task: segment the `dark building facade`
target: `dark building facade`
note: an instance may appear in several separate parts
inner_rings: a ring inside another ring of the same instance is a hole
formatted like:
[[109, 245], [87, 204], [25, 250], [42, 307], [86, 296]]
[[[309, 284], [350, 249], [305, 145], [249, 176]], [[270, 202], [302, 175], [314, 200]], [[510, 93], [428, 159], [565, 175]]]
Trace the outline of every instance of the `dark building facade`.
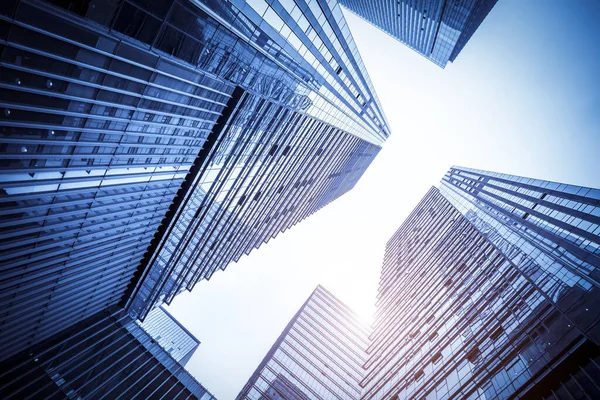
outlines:
[[596, 305], [600, 297], [597, 278], [600, 250], [600, 190], [458, 167], [452, 167], [443, 179], [440, 189], [432, 188], [403, 223], [387, 244], [377, 303], [377, 311], [366, 364], [367, 374], [362, 383], [364, 399], [504, 399], [508, 398], [593, 399], [600, 395], [599, 345], [600, 341], [600, 310]]
[[115, 399], [119, 398], [134, 399], [190, 399], [213, 400], [216, 399], [120, 308], [114, 307], [102, 311], [60, 333], [32, 347], [27, 351], [0, 363], [0, 398], [5, 399]]
[[236, 399], [304, 400], [313, 399], [359, 399], [361, 390], [359, 383], [363, 375], [362, 365], [365, 360], [365, 350], [368, 343], [369, 328], [361, 322], [351, 310], [323, 287], [318, 286], [292, 319], [281, 334], [242, 390]]
[[199, 340], [170, 314], [164, 307], [160, 306], [152, 310], [148, 315], [144, 322], [137, 321], [150, 337], [158, 343], [172, 358], [183, 366], [185, 366], [200, 344]]
[[351, 189], [376, 155], [390, 131], [338, 5], [279, 2], [208, 1], [166, 0], [64, 1], [10, 0], [0, 3], [0, 205], [2, 214], [0, 237], [0, 360], [10, 357], [112, 306], [124, 307], [133, 318], [143, 319], [155, 306], [192, 287]]
[[437, 65], [444, 68], [449, 61], [453, 62], [496, 3], [497, 0], [374, 0], [367, 1], [356, 0], [340, 0], [341, 4], [364, 19], [430, 60]]

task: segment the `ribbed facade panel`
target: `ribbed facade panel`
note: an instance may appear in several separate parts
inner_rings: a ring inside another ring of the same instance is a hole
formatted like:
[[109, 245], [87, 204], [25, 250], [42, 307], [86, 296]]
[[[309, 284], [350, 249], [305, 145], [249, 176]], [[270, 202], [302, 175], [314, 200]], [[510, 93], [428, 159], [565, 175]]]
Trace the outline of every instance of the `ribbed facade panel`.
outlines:
[[213, 396], [198, 382], [119, 307], [111, 307], [92, 316], [53, 336], [22, 353], [5, 361], [0, 364], [0, 396], [4, 399], [42, 398], [47, 399], [114, 399], [118, 398], [137, 399], [191, 399], [214, 400]]
[[287, 326], [237, 397], [237, 399], [305, 400], [312, 399], [360, 399], [360, 389], [359, 382], [363, 375], [362, 365], [365, 359], [365, 351], [370, 330], [359, 320], [351, 310], [321, 286], [318, 286]]
[[569, 399], [597, 397], [599, 384], [597, 358], [599, 353], [600, 311], [595, 305], [600, 297], [597, 281], [598, 221], [600, 190], [458, 167], [452, 167], [444, 178], [440, 189], [432, 188], [389, 241], [382, 270], [375, 323], [366, 363], [367, 374], [362, 382], [364, 399], [446, 399], [453, 398], [476, 399], [533, 398]]
[[367, 2], [359, 0], [340, 0], [341, 4], [364, 19], [427, 58], [444, 69], [448, 61], [454, 61], [460, 52], [498, 0], [372, 0]]
[[37, 2], [4, 3], [4, 14], [0, 15], [0, 108], [1, 189], [0, 278], [2, 312], [0, 316], [0, 359], [120, 301], [153, 237], [235, 87], [223, 81], [183, 66], [169, 58], [146, 52], [115, 34], [75, 18], [59, 9]]

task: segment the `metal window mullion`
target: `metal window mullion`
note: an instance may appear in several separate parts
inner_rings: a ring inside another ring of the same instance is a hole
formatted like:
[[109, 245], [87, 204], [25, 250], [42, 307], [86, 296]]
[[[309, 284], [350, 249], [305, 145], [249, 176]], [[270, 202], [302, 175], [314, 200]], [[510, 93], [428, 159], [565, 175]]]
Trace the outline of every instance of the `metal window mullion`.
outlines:
[[[151, 223], [160, 218], [160, 213], [156, 216], [156, 211], [142, 214], [150, 214], [151, 218], [144, 221], [137, 221], [133, 229], [130, 228], [134, 225], [124, 225], [110, 228], [106, 228], [101, 231], [96, 231], [88, 233], [66, 240], [61, 243], [52, 242], [47, 244], [37, 246], [33, 249], [24, 249], [20, 251], [10, 251], [11, 258], [22, 257], [28, 254], [31, 255], [30, 261], [40, 260], [49, 256], [77, 250], [95, 245], [98, 241], [105, 240], [105, 238], [95, 239], [87, 243], [77, 243], [83, 241], [82, 238], [100, 234], [116, 233], [119, 238], [130, 236], [135, 232], [142, 231], [155, 224]], [[87, 228], [101, 228], [103, 223], [87, 225], [58, 232], [58, 233], [37, 238], [33, 243], [39, 243], [39, 239], [48, 240], [56, 237], [60, 237], [71, 233], [76, 234]], [[47, 254], [43, 254], [33, 257], [33, 253], [48, 249], [56, 248], [60, 249]], [[26, 233], [29, 234], [44, 234], [44, 226]], [[109, 222], [124, 220], [128, 220], [128, 218], [124, 217]], [[73, 247], [70, 249], [64, 245], [71, 243]], [[6, 238], [11, 237], [12, 235], [6, 233]], [[50, 229], [56, 225], [49, 225]], [[8, 250], [11, 250], [11, 246], [8, 246]], [[78, 224], [83, 224], [86, 222], [81, 222]], [[122, 230], [122, 232], [117, 231]], [[23, 232], [18, 233], [23, 234]]]
[[[274, 118], [269, 124], [269, 126], [264, 129], [260, 139], [257, 140], [258, 143], [253, 147], [250, 156], [251, 157], [256, 159], [249, 168], [246, 164], [246, 174], [241, 178], [241, 182], [244, 183], [254, 168], [254, 167], [260, 160], [260, 154], [255, 154], [259, 151], [261, 140], [264, 143], [263, 150], [277, 133], [277, 129], [271, 129], [272, 125], [279, 122], [283, 119], [287, 119], [289, 117], [289, 113], [283, 108], [279, 108], [275, 110], [276, 115], [270, 118]], [[250, 180], [247, 190], [258, 180], [260, 180], [261, 175], [267, 167], [267, 163], [261, 162], [259, 168]], [[224, 221], [225, 228], [229, 225], [228, 223], [233, 217], [234, 213], [230, 213], [225, 222]], [[186, 278], [190, 276], [189, 271], [178, 285], [177, 291], [181, 289], [181, 284], [184, 283]], [[209, 233], [207, 240], [212, 237], [217, 227], [213, 227]], [[223, 231], [223, 230], [217, 232], [217, 236], [221, 236], [221, 238], [218, 237], [214, 238], [215, 242], [223, 237]], [[250, 205], [253, 209], [252, 199], [247, 198], [245, 203]], [[213, 255], [209, 255], [209, 256], [205, 263], [209, 263], [213, 259]], [[241, 219], [248, 208], [245, 208], [240, 217]], [[195, 257], [194, 255], [194, 260], [196, 260], [200, 253], [198, 251]], [[239, 189], [237, 189], [233, 197], [238, 193]], [[270, 111], [270, 108], [267, 108], [266, 112]], [[228, 231], [224, 231], [225, 236]], [[190, 283], [193, 279], [193, 276], [190, 280]], [[238, 218], [237, 214], [234, 218]]]
[[[131, 205], [140, 202], [144, 202], [149, 203], [156, 199], [160, 199], [164, 198], [164, 192], [159, 195], [142, 199], [140, 195], [134, 200], [122, 200], [123, 195], [115, 196], [119, 198], [118, 204], [115, 202], [107, 204], [100, 203], [97, 197], [90, 199], [86, 199], [71, 201], [67, 203], [51, 203], [39, 205], [24, 206], [10, 210], [6, 210], [6, 212], [0, 212], [0, 215], [9, 215], [15, 211], [28, 212], [26, 213], [37, 212], [49, 212], [43, 216], [36, 216], [0, 223], [0, 228], [9, 227], [15, 225], [15, 222], [26, 223], [30, 221], [33, 222], [48, 218], [55, 218], [75, 215], [83, 212], [87, 210], [95, 210], [93, 211], [106, 210], [111, 211], [111, 209], [118, 205]], [[91, 203], [93, 208], [88, 207], [84, 208], [80, 208], [70, 211], [61, 211], [60, 208], [65, 207], [73, 207], [77, 205], [85, 205]], [[151, 203], [154, 204], [161, 204], [159, 203]], [[49, 213], [53, 211], [57, 212]], [[160, 191], [163, 192], [162, 188]]]
[[[136, 209], [120, 210], [111, 211], [110, 208], [114, 208], [114, 205], [105, 206], [100, 208], [110, 211], [103, 215], [95, 214], [103, 211], [98, 209], [86, 210], [80, 210], [67, 212], [69, 217], [79, 214], [88, 214], [83, 216], [78, 220], [59, 221], [34, 228], [26, 229], [19, 229], [19, 225], [11, 224], [0, 224], [0, 227], [8, 228], [12, 228], [5, 234], [4, 238], [14, 237], [15, 232], [21, 236], [36, 233], [43, 233], [48, 229], [57, 229], [66, 225], [81, 224], [81, 227], [64, 230], [54, 234], [19, 241], [20, 245], [26, 244], [30, 241], [37, 242], [42, 239], [50, 239], [54, 237], [62, 236], [71, 232], [76, 232], [93, 227], [105, 224], [113, 224], [125, 221], [131, 221], [134, 217], [139, 218], [145, 216], [154, 216], [158, 211], [162, 204], [157, 204], [150, 204]], [[63, 214], [52, 214], [48, 216], [39, 216], [31, 218], [27, 218], [19, 221], [25, 224], [42, 221], [46, 222], [50, 219], [57, 219], [66, 216]], [[123, 215], [123, 213], [132, 215], [121, 216], [120, 218], [113, 218], [108, 221], [103, 219], [93, 223], [93, 219], [100, 219], [101, 217]], [[122, 224], [119, 228], [126, 226]], [[7, 246], [0, 246], [0, 249]], [[133, 203], [133, 201], [124, 203]], [[94, 213], [94, 216], [89, 214]], [[53, 247], [54, 245], [48, 247]]]

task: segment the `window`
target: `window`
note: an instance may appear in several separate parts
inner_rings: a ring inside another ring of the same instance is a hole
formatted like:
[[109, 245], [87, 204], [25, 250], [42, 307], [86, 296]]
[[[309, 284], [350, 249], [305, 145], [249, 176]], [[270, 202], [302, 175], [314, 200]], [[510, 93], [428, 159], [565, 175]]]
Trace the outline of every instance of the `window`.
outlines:
[[425, 371], [421, 370], [417, 372], [414, 377], [414, 380], [417, 381], [423, 378], [424, 374], [424, 372]]
[[272, 156], [276, 153], [278, 146], [278, 145], [274, 144], [276, 145], [273, 145], [269, 151], [268, 155], [271, 156]]
[[502, 327], [498, 327], [490, 336], [491, 339], [493, 340], [497, 340], [503, 332], [503, 328]]
[[470, 363], [474, 364], [478, 357], [479, 358], [481, 354], [478, 347], [476, 347], [470, 351], [466, 356], [466, 358]]

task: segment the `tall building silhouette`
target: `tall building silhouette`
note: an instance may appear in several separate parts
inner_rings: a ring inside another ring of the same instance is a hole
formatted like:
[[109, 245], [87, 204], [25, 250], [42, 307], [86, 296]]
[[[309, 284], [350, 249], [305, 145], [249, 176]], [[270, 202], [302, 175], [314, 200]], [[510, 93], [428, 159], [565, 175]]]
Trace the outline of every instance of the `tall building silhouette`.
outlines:
[[600, 378], [600, 309], [595, 306], [600, 297], [598, 275], [600, 264], [600, 190], [453, 166], [444, 177], [440, 189], [432, 188], [403, 223], [387, 244], [381, 277], [374, 328], [365, 365], [367, 372], [361, 384], [364, 399], [458, 398], [471, 399], [530, 398], [566, 399], [571, 398], [598, 398]]
[[340, 0], [341, 4], [364, 19], [430, 60], [437, 65], [444, 68], [449, 61], [453, 62], [496, 3], [497, 0], [374, 0], [367, 1], [356, 0]]
[[0, 317], [0, 361], [116, 304], [126, 309], [132, 317], [143, 320], [150, 310], [196, 284], [308, 216], [352, 188], [378, 152], [390, 131], [338, 4], [273, 2], [157, 0], [73, 1], [8, 0], [0, 5], [1, 45], [0, 102], [0, 202], [3, 214], [0, 248], [0, 280], [3, 312]]
[[349, 308], [324, 288], [319, 285], [290, 321], [236, 398], [240, 400], [245, 399], [299, 400], [318, 399], [359, 399], [361, 390], [359, 383], [363, 375], [362, 365], [365, 359], [365, 350], [368, 343], [369, 328], [361, 322]]

